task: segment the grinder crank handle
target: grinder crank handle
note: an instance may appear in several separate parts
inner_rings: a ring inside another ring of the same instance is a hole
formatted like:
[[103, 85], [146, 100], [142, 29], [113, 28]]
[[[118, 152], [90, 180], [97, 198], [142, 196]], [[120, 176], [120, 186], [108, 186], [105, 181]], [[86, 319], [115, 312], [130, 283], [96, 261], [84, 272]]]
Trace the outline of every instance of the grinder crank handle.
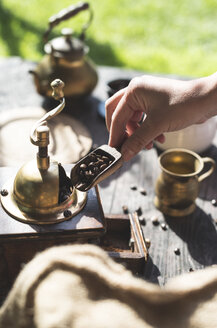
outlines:
[[43, 125], [46, 125], [48, 120], [49, 120], [60, 113], [63, 109], [65, 106], [65, 100], [63, 90], [64, 84], [65, 86], [64, 82], [59, 79], [55, 79], [51, 84], [53, 91], [52, 95], [54, 99], [60, 101], [60, 103], [58, 106], [51, 110], [47, 113], [40, 119], [34, 124], [30, 132], [30, 139], [31, 143], [38, 146], [39, 144], [39, 142], [36, 137], [36, 129]]

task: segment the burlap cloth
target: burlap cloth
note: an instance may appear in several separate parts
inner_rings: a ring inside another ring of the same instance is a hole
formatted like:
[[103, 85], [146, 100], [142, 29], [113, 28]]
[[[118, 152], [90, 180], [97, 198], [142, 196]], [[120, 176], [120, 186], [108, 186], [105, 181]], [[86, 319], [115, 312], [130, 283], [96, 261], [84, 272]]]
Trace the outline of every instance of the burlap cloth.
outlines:
[[75, 245], [73, 246], [63, 246], [52, 248], [35, 257], [30, 263], [26, 265], [18, 277], [8, 297], [2, 307], [0, 313], [0, 328], [7, 328], [19, 327], [62, 328], [72, 327], [81, 328], [97, 328], [106, 327], [123, 328], [158, 327], [162, 328], [197, 327], [217, 327], [217, 266], [195, 272], [185, 274], [172, 280], [163, 288], [134, 277], [122, 266], [114, 262], [99, 247], [88, 245]]

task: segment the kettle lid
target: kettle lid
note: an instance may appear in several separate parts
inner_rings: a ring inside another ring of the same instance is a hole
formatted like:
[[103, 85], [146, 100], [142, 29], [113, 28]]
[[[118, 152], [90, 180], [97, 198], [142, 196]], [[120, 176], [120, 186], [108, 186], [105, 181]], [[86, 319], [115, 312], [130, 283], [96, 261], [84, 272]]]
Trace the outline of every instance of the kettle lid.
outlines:
[[59, 58], [63, 58], [67, 60], [72, 61], [80, 60], [84, 55], [88, 53], [89, 49], [89, 47], [85, 45], [83, 41], [77, 38], [73, 37], [72, 38], [73, 32], [74, 31], [70, 28], [63, 28], [61, 32], [62, 36], [55, 38], [51, 40], [45, 44], [44, 49], [47, 54], [51, 54], [55, 57]]

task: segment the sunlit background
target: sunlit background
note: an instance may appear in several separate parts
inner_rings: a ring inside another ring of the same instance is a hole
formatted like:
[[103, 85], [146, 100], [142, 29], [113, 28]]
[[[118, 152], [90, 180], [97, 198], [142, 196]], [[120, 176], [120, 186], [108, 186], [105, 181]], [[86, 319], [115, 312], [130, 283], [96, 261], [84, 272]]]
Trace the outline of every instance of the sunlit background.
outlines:
[[[96, 64], [122, 67], [154, 73], [179, 74], [185, 76], [204, 76], [216, 71], [217, 65], [217, 31], [216, 27], [217, 15], [217, 0], [175, 0], [171, 1], [155, 0], [88, 0], [94, 12], [94, 19], [87, 33], [86, 43], [90, 46], [89, 56], [93, 59]], [[1, 0], [0, 5], [0, 56], [19, 56], [29, 60], [38, 61], [43, 55], [43, 47], [42, 36], [48, 25], [48, 18], [63, 9], [79, 1], [65, 0], [60, 1], [54, 0]], [[87, 12], [83, 12], [64, 22], [54, 29], [51, 37], [59, 35], [60, 31], [63, 27], [71, 27], [79, 34], [82, 25], [87, 19]]]

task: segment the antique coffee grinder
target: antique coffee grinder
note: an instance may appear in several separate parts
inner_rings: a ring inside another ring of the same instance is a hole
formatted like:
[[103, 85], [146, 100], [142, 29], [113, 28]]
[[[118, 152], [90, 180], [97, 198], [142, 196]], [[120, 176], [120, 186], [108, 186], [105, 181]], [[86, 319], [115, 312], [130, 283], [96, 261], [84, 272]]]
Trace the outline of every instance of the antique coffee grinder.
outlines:
[[56, 161], [49, 157], [48, 149], [49, 141], [49, 129], [47, 125], [47, 121], [53, 118], [61, 112], [65, 105], [63, 90], [64, 83], [57, 78], [51, 85], [53, 89], [53, 97], [61, 103], [58, 106], [45, 114], [42, 118], [37, 121], [30, 132], [30, 140], [32, 144], [38, 147], [36, 158], [26, 163], [18, 170], [13, 167], [0, 167], [1, 202], [0, 211], [0, 260], [3, 265], [6, 258], [5, 270], [0, 271], [0, 281], [2, 272], [9, 278], [13, 279], [20, 270], [20, 265], [28, 261], [38, 252], [50, 246], [75, 242], [85, 242], [102, 236], [105, 232], [105, 221], [98, 193], [97, 185], [87, 191], [78, 191], [73, 185], [69, 174], [74, 165], [62, 165]]
[[[14, 181], [7, 182], [3, 189], [8, 191], [8, 195], [2, 196], [2, 204], [5, 210], [13, 217], [21, 221], [39, 224], [46, 224], [60, 222], [70, 218], [78, 212], [84, 207], [86, 200], [86, 194], [74, 189], [66, 175], [65, 171], [61, 165], [56, 161], [51, 160], [48, 154], [49, 136], [49, 129], [46, 122], [61, 112], [65, 105], [65, 100], [63, 96], [63, 91], [64, 83], [60, 80], [56, 80], [51, 83], [53, 90], [53, 97], [61, 102], [58, 106], [43, 116], [40, 120], [36, 122], [32, 129], [30, 136], [30, 140], [33, 145], [38, 146], [37, 160], [33, 160], [23, 165], [16, 175]], [[68, 215], [64, 215], [66, 209]]]
[[[84, 43], [85, 33], [87, 29], [92, 21], [93, 15], [92, 11], [88, 3], [81, 3], [76, 6], [71, 6], [61, 11], [56, 15], [51, 17], [49, 20], [49, 26], [44, 35], [44, 44], [45, 42], [44, 50], [46, 54], [38, 64], [35, 70], [30, 71], [34, 76], [34, 81], [39, 94], [50, 97], [51, 93], [50, 84], [54, 79], [59, 78], [63, 80], [66, 86], [64, 91], [65, 97], [81, 97], [90, 94], [97, 84], [98, 76], [94, 63], [86, 56], [89, 50], [88, 46]], [[84, 10], [89, 10], [89, 20], [83, 27], [79, 37], [75, 37], [73, 34], [73, 30], [69, 28], [64, 28], [62, 31], [62, 36], [55, 38], [52, 40], [48, 41], [48, 37], [52, 29], [61, 22], [74, 16]]]

